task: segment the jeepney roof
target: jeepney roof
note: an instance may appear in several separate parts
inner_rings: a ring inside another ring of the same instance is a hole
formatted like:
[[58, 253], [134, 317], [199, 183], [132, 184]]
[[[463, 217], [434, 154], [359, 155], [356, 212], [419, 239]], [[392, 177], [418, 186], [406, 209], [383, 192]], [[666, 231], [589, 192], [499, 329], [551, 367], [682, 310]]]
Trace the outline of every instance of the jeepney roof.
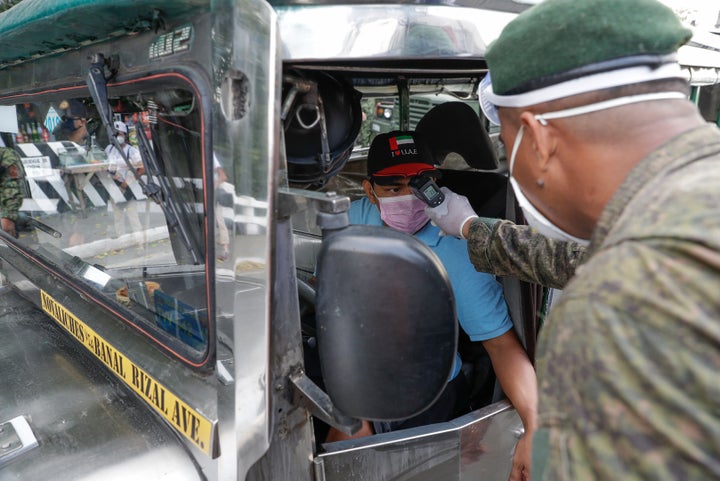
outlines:
[[200, 8], [209, 9], [210, 0], [56, 0], [24, 0], [0, 15], [0, 36], [3, 46], [0, 50], [0, 66], [27, 61], [33, 58], [44, 56], [84, 46], [116, 36], [156, 28], [155, 21], [156, 12], [162, 12], [162, 20], [174, 18], [188, 17]]
[[[312, 64], [354, 64], [361, 69], [364, 60], [372, 60], [374, 67], [386, 70], [403, 70], [402, 60], [423, 61], [422, 70], [440, 68], [446, 72], [476, 72], [484, 69], [484, 50], [514, 15], [538, 2], [529, 0], [458, 0], [451, 3], [441, 0], [428, 0], [419, 4], [413, 0], [268, 0], [277, 12], [280, 25], [283, 58], [286, 62]], [[0, 68], [96, 43], [110, 38], [162, 27], [162, 21], [177, 21], [210, 8], [211, 0], [24, 0], [0, 15], [0, 35], [4, 47], [0, 52]], [[690, 78], [696, 83], [717, 83], [720, 63], [718, 36], [696, 30], [692, 43], [680, 49], [680, 63], [691, 71]]]

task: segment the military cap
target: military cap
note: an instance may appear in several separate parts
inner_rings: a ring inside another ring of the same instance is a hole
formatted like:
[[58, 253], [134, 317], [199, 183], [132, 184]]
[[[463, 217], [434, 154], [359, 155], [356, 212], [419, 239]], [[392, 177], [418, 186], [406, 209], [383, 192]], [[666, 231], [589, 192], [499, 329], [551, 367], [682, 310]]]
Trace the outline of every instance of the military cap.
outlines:
[[665, 63], [692, 35], [692, 31], [684, 27], [671, 9], [655, 0], [545, 0], [519, 15], [505, 27], [496, 41], [491, 44], [486, 53], [486, 58], [492, 77], [492, 92], [496, 95], [514, 95], [535, 90], [600, 72], [624, 68], [635, 65], [659, 65]]

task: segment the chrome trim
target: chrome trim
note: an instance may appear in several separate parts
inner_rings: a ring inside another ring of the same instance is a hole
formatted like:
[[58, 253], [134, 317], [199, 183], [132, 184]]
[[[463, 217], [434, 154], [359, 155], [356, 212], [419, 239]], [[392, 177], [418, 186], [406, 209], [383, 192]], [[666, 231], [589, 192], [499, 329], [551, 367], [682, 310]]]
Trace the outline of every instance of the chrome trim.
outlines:
[[27, 420], [24, 416], [18, 416], [0, 425], [0, 468], [12, 460], [38, 446], [38, 441], [33, 432]]

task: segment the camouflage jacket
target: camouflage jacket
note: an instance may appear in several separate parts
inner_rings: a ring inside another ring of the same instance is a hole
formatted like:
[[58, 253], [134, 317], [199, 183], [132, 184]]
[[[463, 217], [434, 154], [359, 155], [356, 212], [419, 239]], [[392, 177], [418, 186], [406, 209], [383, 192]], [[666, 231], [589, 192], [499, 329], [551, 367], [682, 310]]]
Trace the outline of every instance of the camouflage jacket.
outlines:
[[582, 262], [585, 254], [585, 247], [576, 243], [554, 240], [541, 236], [532, 228], [526, 225], [518, 225], [506, 220], [480, 218], [471, 224], [469, 234], [468, 251], [472, 262], [478, 271], [492, 273], [499, 276], [512, 276], [524, 281], [540, 284], [549, 287], [562, 289], [575, 272], [575, 268]]
[[[575, 270], [539, 336], [537, 356], [539, 391], [539, 425], [533, 445], [533, 480], [698, 480], [720, 479], [720, 251], [720, 131], [711, 124], [683, 133], [649, 155], [630, 173], [604, 210], [581, 262], [561, 261]], [[538, 278], [557, 267], [525, 267]], [[477, 252], [473, 246], [469, 250], [477, 262]], [[510, 261], [489, 261], [509, 265]]]
[[22, 187], [21, 183], [24, 178], [24, 170], [21, 159], [15, 151], [9, 148], [4, 148], [0, 147], [0, 217], [7, 218], [16, 221], [18, 217], [18, 212], [23, 200]]

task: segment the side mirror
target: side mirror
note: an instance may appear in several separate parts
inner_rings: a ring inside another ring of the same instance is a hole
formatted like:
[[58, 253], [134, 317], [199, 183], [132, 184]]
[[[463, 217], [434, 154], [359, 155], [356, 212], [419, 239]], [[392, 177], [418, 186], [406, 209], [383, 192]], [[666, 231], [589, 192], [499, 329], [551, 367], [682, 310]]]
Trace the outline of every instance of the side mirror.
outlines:
[[326, 236], [318, 256], [316, 316], [318, 348], [325, 387], [335, 406], [345, 415], [368, 420], [395, 420], [410, 417], [429, 407], [444, 389], [455, 359], [458, 330], [454, 297], [447, 273], [436, 255], [424, 244], [414, 237], [385, 227], [354, 225], [333, 232]]

